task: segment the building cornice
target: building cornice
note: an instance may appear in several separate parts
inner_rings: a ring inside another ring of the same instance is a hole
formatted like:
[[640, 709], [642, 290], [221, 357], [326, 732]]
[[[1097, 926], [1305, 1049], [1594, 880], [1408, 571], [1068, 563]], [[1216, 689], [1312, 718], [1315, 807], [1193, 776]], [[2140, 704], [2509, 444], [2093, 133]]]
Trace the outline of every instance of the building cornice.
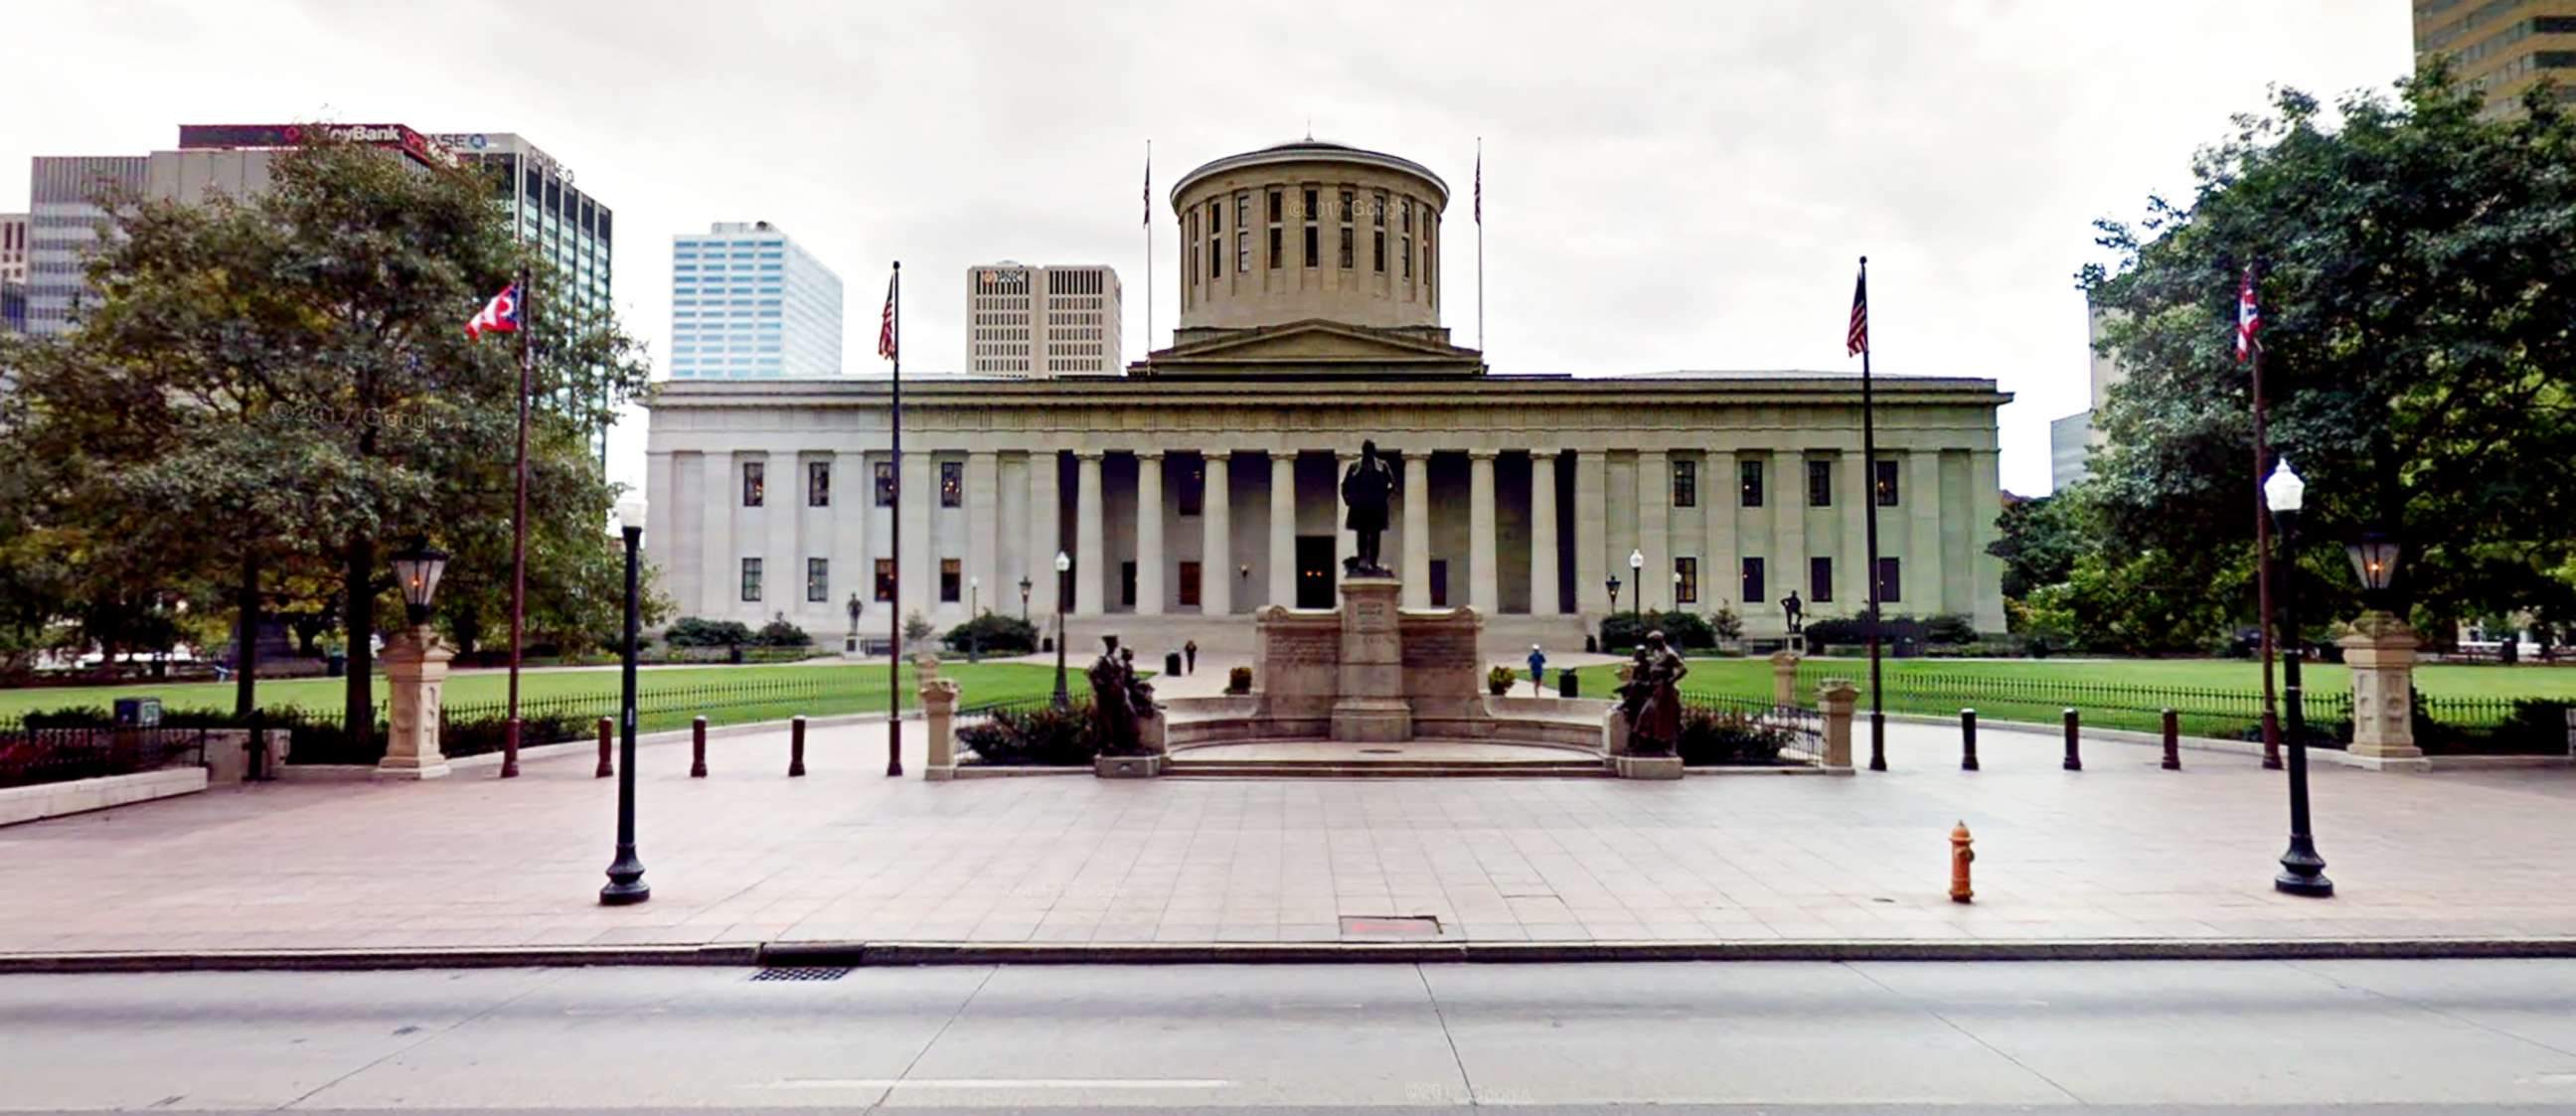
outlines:
[[[1069, 376], [1050, 379], [932, 378], [904, 382], [907, 406], [1006, 408], [1080, 406], [1179, 407], [1316, 405], [1323, 406], [1437, 402], [1462, 408], [1617, 404], [1645, 408], [1681, 405], [1850, 405], [1858, 403], [1862, 387], [1856, 374], [1786, 371], [1610, 377], [1490, 375], [1468, 379], [1315, 378], [1212, 379]], [[883, 407], [893, 400], [889, 379], [670, 381], [658, 385], [650, 408]], [[1991, 378], [1878, 376], [1872, 383], [1880, 406], [2000, 406], [2013, 400]]]

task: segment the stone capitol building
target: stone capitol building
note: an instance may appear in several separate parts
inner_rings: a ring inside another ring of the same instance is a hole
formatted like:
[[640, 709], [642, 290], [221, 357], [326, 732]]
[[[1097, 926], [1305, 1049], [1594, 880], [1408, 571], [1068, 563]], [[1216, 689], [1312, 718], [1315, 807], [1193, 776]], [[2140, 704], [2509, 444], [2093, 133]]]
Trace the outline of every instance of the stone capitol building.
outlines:
[[[1608, 579], [1621, 581], [1617, 609], [1736, 610], [1750, 639], [1779, 638], [1793, 589], [1813, 619], [1858, 614], [1866, 594], [1863, 499], [1878, 500], [1886, 614], [1965, 614], [1982, 633], [2004, 630], [1999, 561], [1987, 554], [2000, 510], [1996, 409], [2009, 400], [1992, 379], [1880, 375], [1876, 382], [1878, 461], [1863, 461], [1858, 373], [1783, 371], [1496, 375], [1441, 324], [1448, 185], [1423, 165], [1392, 155], [1308, 139], [1214, 159], [1174, 184], [1181, 319], [1170, 344], [1115, 375], [906, 378], [901, 467], [891, 460], [890, 384], [882, 378], [665, 382], [650, 407], [647, 553], [677, 613], [760, 624], [780, 614], [828, 641], [845, 631], [854, 593], [865, 637], [883, 638], [892, 608], [947, 628], [981, 609], [1018, 616], [1025, 578], [1028, 617], [1046, 631], [1061, 600], [1076, 649], [1115, 631], [1150, 659], [1190, 638], [1218, 653], [1251, 650], [1254, 611], [1272, 605], [1329, 610], [1353, 535], [1343, 529], [1337, 481], [1368, 439], [1389, 459], [1399, 480], [1383, 550], [1409, 608], [1471, 606], [1483, 615], [1485, 651], [1572, 650], [1613, 606]], [[897, 489], [903, 518], [900, 586], [892, 543]], [[1061, 588], [1053, 564], [1059, 550], [1073, 559]]]

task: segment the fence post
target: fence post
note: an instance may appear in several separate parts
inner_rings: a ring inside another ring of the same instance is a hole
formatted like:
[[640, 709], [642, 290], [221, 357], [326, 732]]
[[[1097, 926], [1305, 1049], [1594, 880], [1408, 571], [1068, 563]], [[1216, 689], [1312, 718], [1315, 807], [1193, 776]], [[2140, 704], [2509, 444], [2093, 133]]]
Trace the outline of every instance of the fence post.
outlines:
[[1772, 703], [1776, 706], [1792, 706], [1796, 704], [1796, 671], [1801, 657], [1794, 651], [1784, 649], [1771, 655], [1769, 661], [1772, 667], [1773, 689]]
[[692, 763], [689, 775], [693, 778], [706, 778], [708, 773], [706, 761], [707, 718], [701, 715], [694, 718], [692, 724]]
[[2079, 714], [2077, 709], [2070, 707], [2064, 709], [2062, 714], [2065, 751], [2062, 767], [2068, 771], [2082, 771], [2079, 747]]
[[789, 777], [802, 777], [807, 774], [804, 760], [807, 722], [805, 716], [799, 715], [791, 719], [791, 754], [789, 767], [787, 773]]
[[2161, 729], [2163, 752], [2161, 767], [2166, 770], [2181, 770], [2178, 742], [2178, 714], [2173, 708], [2164, 708], [2161, 713]]
[[1847, 773], [1852, 769], [1851, 736], [1853, 714], [1859, 692], [1851, 681], [1843, 679], [1824, 679], [1819, 689], [1818, 706], [1823, 718], [1823, 751], [1821, 766], [1827, 769]]
[[1979, 771], [1980, 767], [1977, 750], [1977, 714], [1973, 708], [1961, 708], [1960, 713], [1960, 722], [1962, 741], [1962, 758], [1961, 769], [1967, 771]]
[[595, 772], [595, 778], [608, 778], [614, 774], [611, 749], [612, 718], [602, 717], [597, 720], [596, 730], [597, 738], [597, 764]]

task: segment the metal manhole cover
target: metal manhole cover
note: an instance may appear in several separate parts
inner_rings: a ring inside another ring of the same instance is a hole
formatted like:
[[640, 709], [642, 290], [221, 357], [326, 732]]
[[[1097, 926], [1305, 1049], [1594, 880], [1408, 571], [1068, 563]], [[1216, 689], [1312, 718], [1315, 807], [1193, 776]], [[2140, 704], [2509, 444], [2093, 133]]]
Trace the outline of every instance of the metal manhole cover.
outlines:
[[1342, 934], [1346, 936], [1414, 937], [1438, 937], [1441, 933], [1440, 921], [1434, 916], [1343, 916], [1338, 920]]
[[749, 979], [756, 981], [827, 981], [836, 980], [846, 975], [852, 970], [848, 967], [812, 966], [779, 966], [763, 968]]

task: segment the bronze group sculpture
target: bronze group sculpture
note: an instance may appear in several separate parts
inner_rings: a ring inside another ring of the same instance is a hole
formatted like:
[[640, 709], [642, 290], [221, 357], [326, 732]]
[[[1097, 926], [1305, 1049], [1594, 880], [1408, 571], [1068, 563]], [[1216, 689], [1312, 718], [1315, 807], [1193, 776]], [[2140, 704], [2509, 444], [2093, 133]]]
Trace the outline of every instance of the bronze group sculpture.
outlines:
[[1103, 655], [1085, 671], [1093, 693], [1092, 716], [1101, 754], [1115, 756], [1144, 754], [1142, 724], [1158, 715], [1161, 707], [1153, 700], [1151, 686], [1138, 677], [1134, 667], [1132, 649], [1121, 649], [1116, 635], [1105, 635]]
[[1621, 687], [1621, 711], [1629, 723], [1630, 753], [1643, 756], [1667, 756], [1677, 754], [1683, 721], [1678, 682], [1689, 672], [1681, 656], [1669, 646], [1662, 631], [1650, 632], [1632, 662], [1629, 681]]

